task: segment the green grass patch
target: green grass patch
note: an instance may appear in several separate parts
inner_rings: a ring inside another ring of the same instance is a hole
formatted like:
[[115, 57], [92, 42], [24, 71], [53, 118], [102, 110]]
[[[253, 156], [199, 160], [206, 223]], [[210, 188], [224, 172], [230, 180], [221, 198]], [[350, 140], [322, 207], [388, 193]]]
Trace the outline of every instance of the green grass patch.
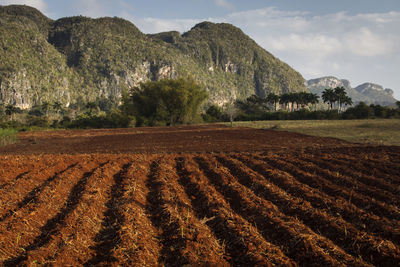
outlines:
[[248, 127], [270, 129], [281, 131], [290, 131], [309, 135], [327, 137], [332, 137], [337, 138], [351, 142], [360, 143], [382, 145], [395, 145], [400, 146], [400, 119], [372, 119], [370, 120], [307, 120], [285, 121], [265, 121], [243, 122], [234, 122], [232, 126], [239, 127]]
[[5, 129], [0, 128], [0, 146], [2, 146], [14, 143], [17, 141], [17, 133], [18, 131], [14, 129], [5, 128]]

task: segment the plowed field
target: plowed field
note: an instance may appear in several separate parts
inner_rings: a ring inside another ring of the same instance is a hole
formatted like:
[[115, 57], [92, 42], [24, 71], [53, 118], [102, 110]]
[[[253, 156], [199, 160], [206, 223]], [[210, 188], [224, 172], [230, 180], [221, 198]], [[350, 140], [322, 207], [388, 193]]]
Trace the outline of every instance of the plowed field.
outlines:
[[400, 147], [375, 147], [352, 144], [333, 139], [312, 137], [296, 134], [263, 130], [210, 127], [183, 127], [174, 128], [26, 133], [20, 136], [21, 143], [0, 148], [0, 265], [11, 266], [25, 265], [84, 266], [102, 265], [145, 266], [165, 265], [170, 266], [195, 265], [230, 266], [400, 266]]

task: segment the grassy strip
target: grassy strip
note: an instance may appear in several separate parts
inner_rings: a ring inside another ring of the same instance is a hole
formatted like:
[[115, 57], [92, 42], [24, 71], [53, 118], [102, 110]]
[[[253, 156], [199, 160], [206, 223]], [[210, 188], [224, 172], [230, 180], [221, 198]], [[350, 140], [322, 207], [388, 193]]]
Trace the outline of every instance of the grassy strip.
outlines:
[[279, 130], [295, 132], [309, 135], [327, 137], [332, 137], [342, 139], [350, 142], [381, 145], [395, 145], [400, 146], [400, 119], [373, 119], [371, 120], [315, 120], [277, 121], [264, 121], [242, 122], [234, 122], [232, 126], [239, 127], [248, 127]]
[[2, 146], [14, 143], [17, 141], [17, 130], [13, 129], [9, 129], [9, 128], [4, 129], [0, 128], [0, 146]]

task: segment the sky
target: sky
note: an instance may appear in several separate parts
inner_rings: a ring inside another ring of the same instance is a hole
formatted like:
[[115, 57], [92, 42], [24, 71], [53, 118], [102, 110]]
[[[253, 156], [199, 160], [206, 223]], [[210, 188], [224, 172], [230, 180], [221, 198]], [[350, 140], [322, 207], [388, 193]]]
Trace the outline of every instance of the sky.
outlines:
[[189, 30], [196, 24], [203, 21], [222, 22], [230, 23], [240, 28], [262, 47], [301, 73], [306, 80], [327, 76], [334, 76], [340, 79], [347, 79], [355, 87], [365, 82], [372, 82], [394, 90], [396, 99], [400, 99], [400, 0], [235, 0], [72, 0], [0, 0], [0, 5], [17, 4], [26, 4], [37, 8], [50, 18], [55, 19], [68, 16], [81, 15], [92, 17], [115, 16], [124, 18], [132, 22], [144, 33], [155, 33], [165, 31], [176, 30], [182, 33]]

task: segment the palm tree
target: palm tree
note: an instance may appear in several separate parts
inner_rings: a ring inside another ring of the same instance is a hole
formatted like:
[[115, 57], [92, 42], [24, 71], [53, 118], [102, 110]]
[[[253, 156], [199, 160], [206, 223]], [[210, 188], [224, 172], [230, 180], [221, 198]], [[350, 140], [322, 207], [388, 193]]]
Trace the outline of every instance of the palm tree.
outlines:
[[334, 89], [328, 88], [322, 92], [322, 98], [324, 102], [325, 103], [329, 103], [330, 110], [332, 110], [333, 106], [333, 103], [337, 101], [337, 97], [335, 93]]
[[336, 101], [338, 102], [339, 106], [338, 112], [340, 112], [342, 107], [343, 102], [347, 100], [347, 94], [344, 87], [336, 87], [334, 90], [334, 92], [336, 96]]
[[353, 103], [352, 99], [350, 97], [346, 96], [343, 100], [342, 98], [342, 104], [351, 106]]
[[274, 111], [277, 111], [277, 109], [276, 105], [279, 101], [280, 100], [280, 96], [273, 93], [269, 93], [266, 98], [267, 102], [271, 104], [273, 104], [274, 108]]
[[300, 104], [302, 109], [304, 109], [304, 107], [310, 103], [309, 99], [311, 94], [307, 92], [300, 92], [296, 94], [297, 96], [297, 100], [299, 105]]
[[316, 104], [320, 103], [319, 102], [319, 96], [313, 93], [309, 93], [307, 96], [307, 103], [312, 104], [310, 105], [315, 105], [315, 112], [317, 108], [317, 106]]
[[280, 96], [280, 100], [279, 102], [280, 104], [284, 104], [285, 105], [285, 109], [289, 110], [288, 109], [288, 103], [290, 102], [290, 98], [289, 94], [283, 94]]

